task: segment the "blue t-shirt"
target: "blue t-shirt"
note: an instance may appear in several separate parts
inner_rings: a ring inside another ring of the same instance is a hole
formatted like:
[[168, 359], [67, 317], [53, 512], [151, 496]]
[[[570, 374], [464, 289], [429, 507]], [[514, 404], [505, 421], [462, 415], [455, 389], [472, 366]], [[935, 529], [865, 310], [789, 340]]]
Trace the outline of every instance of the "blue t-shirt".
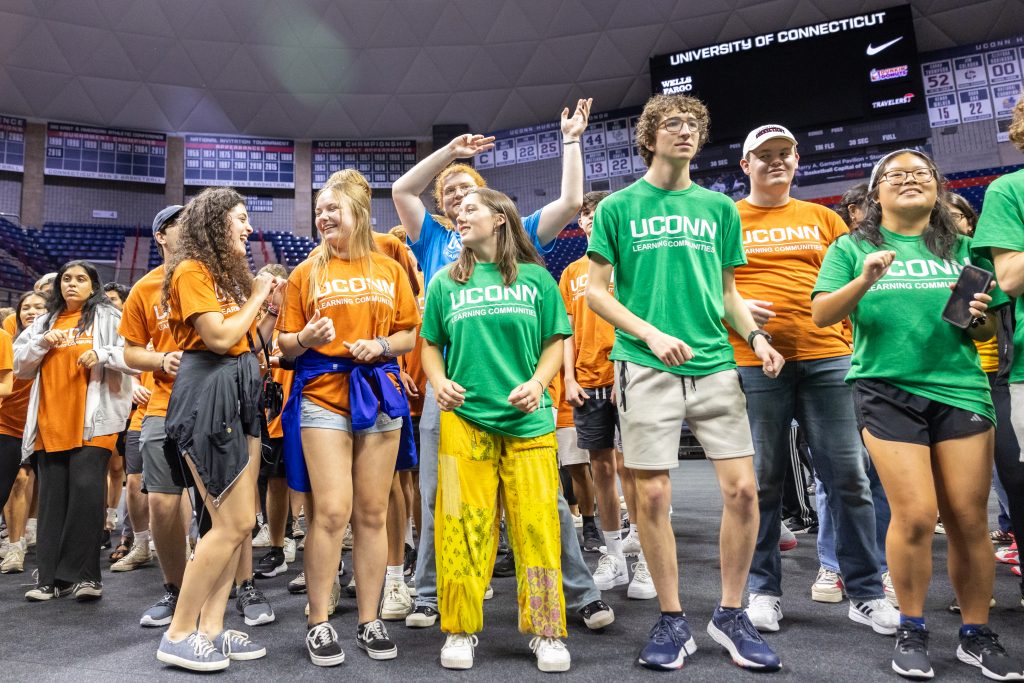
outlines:
[[[457, 260], [462, 248], [461, 237], [457, 231], [447, 229], [435, 220], [429, 212], [425, 212], [424, 220], [420, 232], [419, 241], [410, 242], [410, 246], [419, 263], [424, 275], [425, 287], [429, 283], [438, 270]], [[528, 236], [542, 257], [554, 248], [554, 239], [546, 247], [540, 244], [537, 235], [542, 208], [523, 219], [523, 226]]]

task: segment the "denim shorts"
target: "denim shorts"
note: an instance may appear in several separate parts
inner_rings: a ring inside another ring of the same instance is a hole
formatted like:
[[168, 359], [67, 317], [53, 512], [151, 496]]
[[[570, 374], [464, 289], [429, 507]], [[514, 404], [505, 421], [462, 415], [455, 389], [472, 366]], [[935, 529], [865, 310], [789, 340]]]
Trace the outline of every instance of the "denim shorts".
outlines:
[[[300, 428], [328, 429], [348, 432], [352, 432], [351, 422], [350, 418], [326, 409], [303, 396], [300, 405]], [[378, 413], [376, 422], [372, 427], [356, 432], [360, 434], [367, 434], [387, 432], [402, 429], [403, 421], [402, 417], [392, 418], [383, 413]]]

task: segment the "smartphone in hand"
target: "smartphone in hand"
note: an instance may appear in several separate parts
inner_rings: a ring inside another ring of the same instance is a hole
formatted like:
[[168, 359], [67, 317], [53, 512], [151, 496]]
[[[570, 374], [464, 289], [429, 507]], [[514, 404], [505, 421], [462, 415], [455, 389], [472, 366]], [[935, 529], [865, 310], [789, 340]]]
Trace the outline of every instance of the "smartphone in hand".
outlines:
[[965, 265], [962, 270], [942, 315], [942, 320], [962, 329], [969, 328], [973, 316], [968, 308], [976, 293], [987, 293], [994, 278], [993, 273], [972, 265]]

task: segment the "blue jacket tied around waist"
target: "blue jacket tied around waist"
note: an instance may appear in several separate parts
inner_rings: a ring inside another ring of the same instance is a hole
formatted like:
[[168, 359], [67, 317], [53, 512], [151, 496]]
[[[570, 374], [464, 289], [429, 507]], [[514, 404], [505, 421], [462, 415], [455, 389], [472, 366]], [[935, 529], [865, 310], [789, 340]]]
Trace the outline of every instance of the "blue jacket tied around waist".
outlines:
[[403, 417], [403, 421], [396, 470], [404, 470], [415, 466], [418, 461], [408, 403], [401, 381], [397, 389], [386, 374], [390, 373], [400, 379], [400, 368], [394, 359], [378, 363], [357, 363], [352, 358], [327, 356], [311, 349], [305, 352], [296, 359], [292, 386], [289, 397], [282, 414], [286, 475], [289, 487], [297, 491], [312, 491], [301, 443], [300, 408], [304, 386], [309, 381], [327, 373], [350, 373], [349, 399], [352, 433], [371, 428], [376, 422], [378, 413], [382, 412], [391, 418]]

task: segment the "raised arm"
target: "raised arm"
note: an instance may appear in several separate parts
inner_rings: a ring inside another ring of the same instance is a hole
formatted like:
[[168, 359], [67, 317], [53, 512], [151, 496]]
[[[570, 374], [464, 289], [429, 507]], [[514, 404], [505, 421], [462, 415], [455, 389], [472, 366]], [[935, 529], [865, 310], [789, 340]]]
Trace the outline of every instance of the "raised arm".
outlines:
[[479, 153], [492, 149], [494, 138], [476, 134], [465, 134], [454, 139], [446, 146], [436, 151], [421, 161], [395, 182], [392, 187], [392, 196], [401, 224], [405, 227], [410, 243], [419, 241], [420, 231], [427, 209], [420, 197], [442, 170], [457, 159], [472, 157]]
[[580, 139], [588, 124], [592, 98], [578, 100], [574, 114], [571, 118], [567, 107], [561, 114], [561, 130], [563, 142], [563, 167], [560, 197], [543, 207], [537, 233], [539, 243], [545, 245], [554, 240], [564, 227], [572, 220], [582, 207], [584, 174]]

